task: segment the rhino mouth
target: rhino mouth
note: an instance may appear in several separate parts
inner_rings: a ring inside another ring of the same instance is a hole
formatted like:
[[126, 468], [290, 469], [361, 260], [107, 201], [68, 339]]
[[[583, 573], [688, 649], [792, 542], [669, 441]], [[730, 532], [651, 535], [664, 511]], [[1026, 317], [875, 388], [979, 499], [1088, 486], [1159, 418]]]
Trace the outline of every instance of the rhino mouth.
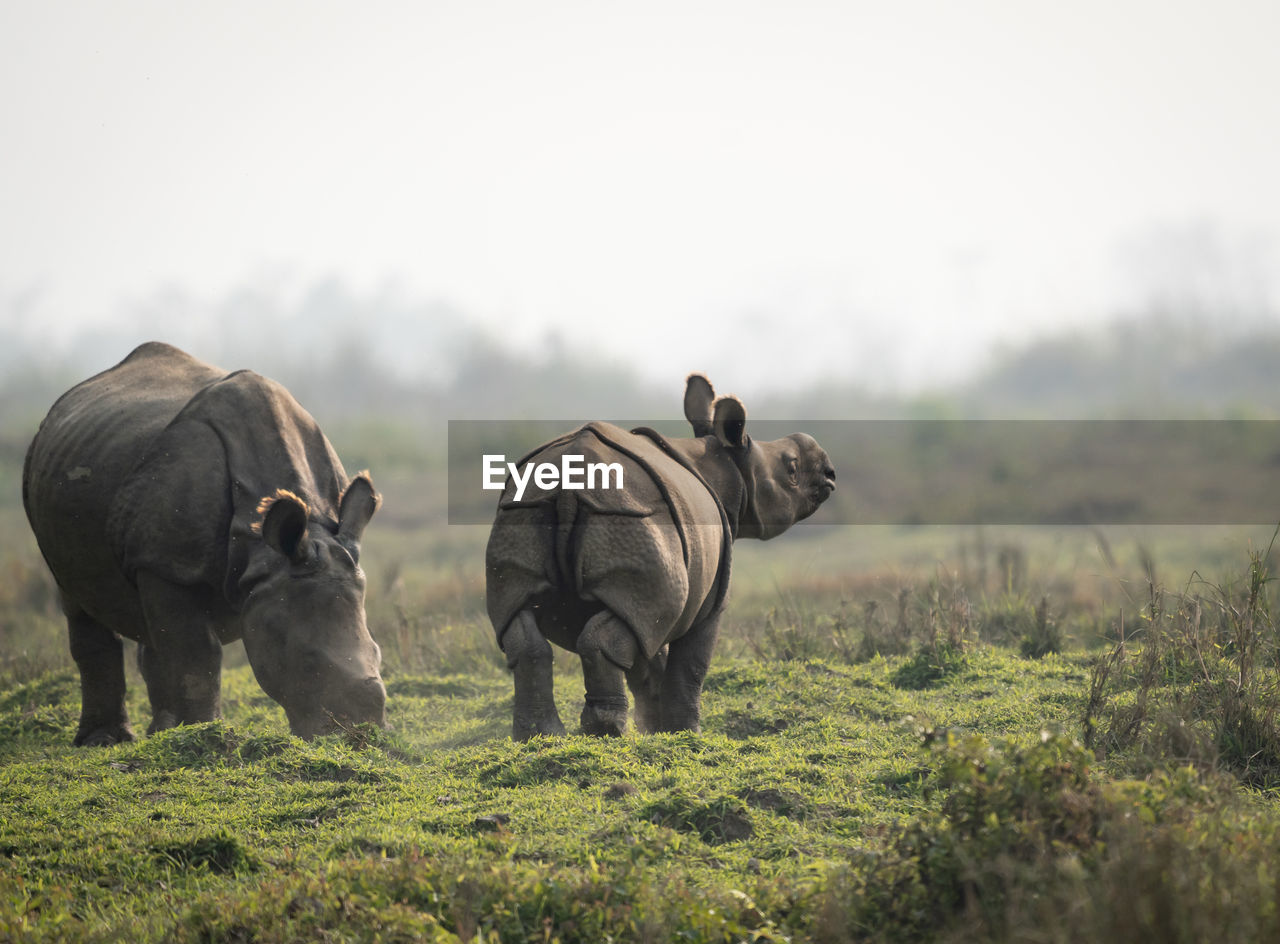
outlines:
[[834, 492], [836, 487], [834, 480], [834, 475], [832, 477], [816, 484], [810, 489], [810, 496], [815, 505], [819, 505], [826, 501]]
[[380, 678], [367, 679], [354, 690], [347, 702], [312, 704], [300, 710], [286, 710], [292, 733], [305, 740], [346, 730], [361, 724], [372, 724], [383, 729], [388, 729], [385, 710], [385, 689]]
[[371, 724], [383, 730], [390, 730], [386, 717], [354, 719], [345, 714], [326, 713], [322, 716], [295, 721], [290, 718], [290, 729], [292, 734], [304, 740], [312, 740], [317, 737], [346, 731], [363, 724]]

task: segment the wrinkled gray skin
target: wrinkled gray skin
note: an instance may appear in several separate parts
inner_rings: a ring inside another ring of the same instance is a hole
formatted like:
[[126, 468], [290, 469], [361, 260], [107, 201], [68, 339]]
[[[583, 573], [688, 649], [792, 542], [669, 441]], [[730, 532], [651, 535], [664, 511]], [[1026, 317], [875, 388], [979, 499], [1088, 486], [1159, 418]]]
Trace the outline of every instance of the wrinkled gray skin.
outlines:
[[309, 738], [346, 723], [385, 723], [385, 689], [379, 673], [380, 652], [365, 626], [365, 579], [357, 563], [361, 534], [380, 501], [365, 473], [350, 481], [320, 428], [283, 387], [250, 371], [226, 373], [165, 344], [143, 344], [116, 366], [74, 387], [54, 404], [28, 449], [23, 478], [24, 505], [42, 552], [57, 581], [82, 688], [82, 712], [75, 745], [105, 745], [135, 739], [126, 713], [122, 637], [135, 640], [153, 714], [148, 732], [220, 717], [221, 645], [242, 637], [255, 676], [266, 693], [284, 707], [294, 734]]
[[552, 642], [581, 656], [586, 692], [581, 721], [583, 733], [616, 736], [625, 731], [628, 703], [624, 679], [635, 700], [636, 725], [642, 731], [699, 730], [701, 685], [708, 669], [728, 586], [732, 541], [739, 537], [770, 539], [811, 514], [835, 491], [835, 471], [824, 449], [802, 432], [771, 442], [753, 442], [746, 432], [746, 411], [735, 397], [718, 398], [702, 374], [688, 378], [684, 407], [695, 438], [670, 440], [597, 422], [549, 443], [523, 461], [558, 462], [561, 454], [584, 455], [586, 462], [619, 462], [624, 468], [624, 489], [538, 489], [532, 480], [519, 503], [508, 480], [486, 551], [487, 606], [499, 643], [514, 674], [513, 739], [565, 733], [553, 701]]

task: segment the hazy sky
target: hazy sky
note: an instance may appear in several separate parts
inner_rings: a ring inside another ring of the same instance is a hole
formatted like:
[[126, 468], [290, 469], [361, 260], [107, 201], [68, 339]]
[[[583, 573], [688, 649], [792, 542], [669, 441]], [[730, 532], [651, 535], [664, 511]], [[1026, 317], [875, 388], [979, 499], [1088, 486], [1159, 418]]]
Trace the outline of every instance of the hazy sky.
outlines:
[[634, 355], [649, 375], [674, 378], [708, 363], [723, 376], [836, 374], [911, 385], [956, 375], [994, 342], [1020, 340], [1065, 320], [1097, 321], [1158, 292], [1223, 279], [1263, 298], [1273, 286], [1280, 222], [1280, 2], [993, 2], [569, 2], [0, 2], [0, 310], [51, 325], [99, 323], [166, 283], [212, 300], [251, 280], [291, 291], [334, 275], [369, 293], [392, 281], [408, 296], [449, 301], [519, 344], [535, 344], [550, 330]]

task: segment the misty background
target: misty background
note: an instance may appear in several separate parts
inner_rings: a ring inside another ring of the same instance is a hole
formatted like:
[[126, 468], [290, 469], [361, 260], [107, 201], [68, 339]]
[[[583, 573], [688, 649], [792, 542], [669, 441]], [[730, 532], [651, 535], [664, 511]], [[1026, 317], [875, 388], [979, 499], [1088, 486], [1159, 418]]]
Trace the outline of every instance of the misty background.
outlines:
[[[0, 651], [67, 660], [52, 584], [20, 507], [22, 456], [54, 398], [147, 340], [166, 340], [228, 370], [249, 367], [282, 381], [319, 421], [349, 471], [369, 467], [385, 498], [367, 554], [375, 634], [410, 665], [440, 632], [482, 638], [484, 527], [447, 527], [450, 419], [679, 421], [685, 375], [696, 370], [746, 402], [751, 417], [805, 425], [867, 419], [1280, 418], [1280, 6], [1269, 0], [1080, 0], [1076, 3], [654, 0], [641, 5], [503, 0], [343, 3], [326, 0], [176, 4], [159, 0], [0, 0], [0, 537]], [[915, 481], [983, 481], [1003, 503], [1015, 468], [947, 441], [901, 449], [893, 462], [841, 456], [839, 489], [821, 513], [779, 541], [735, 551], [736, 596], [774, 608], [784, 592], [845, 606], [845, 589], [864, 587], [891, 612], [905, 585], [925, 586], [944, 565], [968, 574], [977, 593], [1015, 588], [1015, 571], [1054, 601], [1125, 596], [1133, 579], [1237, 565], [1244, 545], [1266, 547], [1275, 527], [1103, 530], [1082, 476], [1050, 495], [1081, 528], [918, 527], [938, 519], [938, 501]], [[1148, 501], [1188, 479], [1155, 463], [1112, 476]], [[1265, 491], [1280, 445], [1253, 440], [1243, 449]], [[832, 522], [864, 522], [916, 500], [895, 526], [826, 527]]]
[[483, 417], [677, 417], [684, 374], [700, 369], [757, 415], [787, 418], [959, 417], [1268, 416], [1280, 412], [1280, 185], [1280, 60], [1274, 54], [1280, 9], [1269, 3], [969, 3], [653, 3], [638, 7], [574, 3], [225, 3], [196, 10], [163, 3], [8, 3], [0, 8], [0, 428], [11, 443], [27, 439], [57, 393], [149, 339], [165, 339], [225, 368], [251, 367], [282, 380], [324, 424], [371, 416], [417, 424], [433, 438], [447, 419]]

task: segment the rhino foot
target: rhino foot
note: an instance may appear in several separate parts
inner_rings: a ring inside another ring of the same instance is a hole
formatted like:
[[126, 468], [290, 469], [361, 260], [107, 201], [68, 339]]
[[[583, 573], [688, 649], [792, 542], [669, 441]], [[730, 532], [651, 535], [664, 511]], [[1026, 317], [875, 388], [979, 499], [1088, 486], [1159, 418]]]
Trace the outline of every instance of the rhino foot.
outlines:
[[553, 686], [553, 662], [551, 646], [539, 631], [533, 612], [527, 609], [521, 611], [512, 621], [501, 642], [514, 677], [515, 691], [513, 710], [512, 738], [519, 743], [538, 735], [563, 736], [566, 732], [555, 705]]
[[98, 727], [87, 732], [81, 732], [77, 734], [73, 742], [73, 746], [100, 747], [111, 746], [115, 744], [132, 742], [136, 741], [136, 736], [130, 726], [126, 723], [124, 724]]
[[622, 735], [625, 730], [627, 721], [627, 708], [618, 709], [588, 704], [583, 710], [580, 721], [583, 734], [594, 736], [617, 737]]
[[167, 709], [162, 709], [155, 712], [152, 721], [147, 730], [148, 735], [152, 735], [160, 731], [166, 730], [177, 726], [181, 723], [176, 713]]
[[530, 722], [518, 719], [513, 722], [512, 740], [519, 742], [527, 741], [536, 736], [566, 736], [566, 728], [557, 716], [549, 719], [541, 719]]

